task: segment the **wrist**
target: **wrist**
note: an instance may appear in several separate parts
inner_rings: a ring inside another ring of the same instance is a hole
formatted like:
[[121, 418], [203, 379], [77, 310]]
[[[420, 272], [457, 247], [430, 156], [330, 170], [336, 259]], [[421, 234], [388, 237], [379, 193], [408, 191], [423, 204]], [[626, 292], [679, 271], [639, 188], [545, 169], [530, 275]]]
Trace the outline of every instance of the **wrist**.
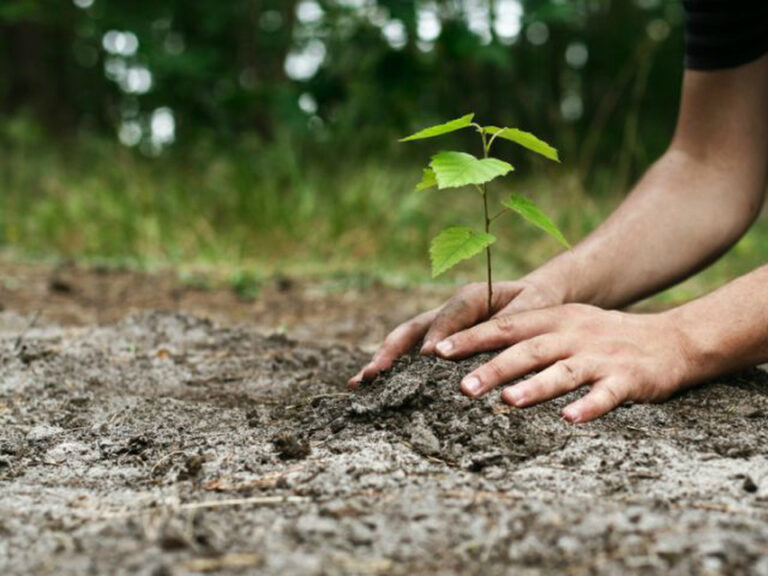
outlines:
[[592, 303], [589, 291], [583, 282], [579, 271], [583, 268], [579, 265], [572, 249], [559, 255], [525, 276], [521, 281], [526, 282], [550, 293], [554, 304], [581, 303]]
[[721, 374], [729, 369], [728, 360], [731, 356], [726, 342], [718, 337], [719, 331], [711, 329], [708, 325], [707, 321], [688, 304], [658, 314], [664, 320], [664, 328], [673, 334], [681, 356], [683, 358], [689, 380], [701, 381]]

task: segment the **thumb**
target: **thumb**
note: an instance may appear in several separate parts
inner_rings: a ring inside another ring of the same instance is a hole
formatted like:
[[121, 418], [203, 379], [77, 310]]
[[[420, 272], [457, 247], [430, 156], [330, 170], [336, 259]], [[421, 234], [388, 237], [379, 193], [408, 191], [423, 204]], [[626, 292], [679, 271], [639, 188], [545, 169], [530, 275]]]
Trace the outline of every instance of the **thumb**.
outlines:
[[525, 286], [519, 292], [506, 306], [493, 315], [494, 318], [499, 316], [519, 313], [546, 308], [557, 305], [561, 303], [541, 290], [530, 286]]

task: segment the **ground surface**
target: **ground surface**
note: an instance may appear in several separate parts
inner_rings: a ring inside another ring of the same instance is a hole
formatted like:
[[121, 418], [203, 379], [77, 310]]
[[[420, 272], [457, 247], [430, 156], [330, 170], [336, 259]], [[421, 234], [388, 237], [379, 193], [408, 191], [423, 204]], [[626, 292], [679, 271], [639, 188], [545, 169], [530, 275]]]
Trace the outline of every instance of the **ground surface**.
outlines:
[[88, 268], [65, 263], [56, 265], [21, 263], [4, 258], [0, 255], [0, 309], [39, 316], [41, 321], [70, 326], [83, 326], [113, 323], [134, 312], [150, 309], [190, 312], [226, 325], [247, 323], [264, 333], [285, 332], [295, 339], [328, 343], [346, 343], [369, 349], [380, 341], [394, 325], [445, 300], [453, 292], [450, 286], [417, 286], [397, 287], [362, 276], [352, 275], [315, 279], [279, 276], [240, 282], [205, 271], [180, 274], [169, 271], [151, 274], [95, 267]]
[[[565, 399], [522, 412], [504, 408], [495, 396], [472, 402], [458, 392], [459, 378], [474, 365], [406, 358], [390, 373], [352, 396], [344, 384], [366, 356], [356, 345], [374, 343], [392, 323], [426, 304], [435, 294], [404, 298], [405, 292], [379, 287], [341, 292], [273, 281], [254, 301], [244, 302], [223, 291], [192, 291], [173, 302], [174, 282], [164, 278], [26, 267], [6, 276], [0, 293], [0, 449], [0, 574], [185, 574], [208, 573], [305, 574], [539, 574], [768, 574], [768, 375], [757, 370], [702, 387], [663, 405], [626, 407], [593, 424], [573, 427], [558, 419]], [[194, 307], [220, 323], [181, 312]], [[304, 341], [267, 333], [278, 327]], [[326, 333], [334, 343], [305, 343]], [[136, 312], [143, 307], [170, 307], [166, 312]], [[373, 302], [373, 320], [366, 320], [366, 302]]]
[[475, 403], [457, 393], [459, 377], [470, 367], [433, 360], [403, 360], [393, 373], [351, 396], [343, 386], [363, 355], [345, 347], [308, 345], [242, 328], [222, 328], [187, 315], [145, 312], [106, 327], [26, 329], [30, 318], [4, 312], [0, 340], [0, 567], [2, 574], [166, 573], [230, 572], [326, 574], [503, 573], [536, 573], [545, 570], [585, 573], [768, 574], [768, 381], [757, 371], [694, 391], [665, 405], [627, 407], [594, 424], [573, 428], [557, 418], [562, 401], [521, 412], [501, 408], [496, 397]]

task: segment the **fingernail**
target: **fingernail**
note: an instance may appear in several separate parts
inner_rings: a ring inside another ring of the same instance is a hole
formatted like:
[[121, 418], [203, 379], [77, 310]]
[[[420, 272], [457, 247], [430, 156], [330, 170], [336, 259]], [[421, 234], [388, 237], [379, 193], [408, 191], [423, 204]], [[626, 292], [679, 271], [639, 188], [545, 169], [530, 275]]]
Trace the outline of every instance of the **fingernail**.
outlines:
[[465, 393], [471, 396], [477, 396], [481, 391], [481, 382], [477, 377], [473, 376], [469, 376], [463, 380], [462, 384], [462, 388]]
[[511, 404], [517, 407], [522, 407], [525, 403], [525, 398], [522, 392], [517, 390], [511, 389], [504, 392], [504, 396], [506, 401]]
[[563, 417], [568, 421], [572, 423], [576, 423], [580, 422], [581, 418], [581, 414], [577, 409], [571, 408], [567, 408], [563, 410]]
[[372, 369], [373, 365], [373, 363], [369, 363], [368, 365], [364, 366], [359, 375], [361, 381], [365, 380], [369, 378], [368, 372]]
[[436, 348], [438, 352], [442, 355], [447, 356], [452, 352], [454, 348], [454, 344], [449, 340], [443, 340], [437, 344]]

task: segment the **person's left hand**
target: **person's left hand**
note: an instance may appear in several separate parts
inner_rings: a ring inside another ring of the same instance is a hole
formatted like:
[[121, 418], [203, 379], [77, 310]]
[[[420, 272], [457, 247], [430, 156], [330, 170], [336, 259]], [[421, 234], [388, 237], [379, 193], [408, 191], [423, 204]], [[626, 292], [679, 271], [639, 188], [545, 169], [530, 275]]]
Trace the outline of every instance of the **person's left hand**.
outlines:
[[505, 389], [502, 394], [504, 402], [523, 408], [566, 394], [584, 385], [591, 385], [591, 392], [564, 408], [562, 417], [573, 423], [587, 422], [605, 414], [626, 401], [651, 402], [665, 400], [682, 388], [696, 382], [698, 378], [686, 351], [686, 339], [682, 331], [667, 314], [633, 314], [606, 310], [582, 304], [568, 304], [539, 310], [501, 316], [458, 333], [439, 343], [436, 348], [437, 354], [446, 359], [458, 359], [483, 351], [507, 348], [492, 360], [464, 377], [460, 388], [468, 396], [477, 397], [537, 370], [537, 374]]

